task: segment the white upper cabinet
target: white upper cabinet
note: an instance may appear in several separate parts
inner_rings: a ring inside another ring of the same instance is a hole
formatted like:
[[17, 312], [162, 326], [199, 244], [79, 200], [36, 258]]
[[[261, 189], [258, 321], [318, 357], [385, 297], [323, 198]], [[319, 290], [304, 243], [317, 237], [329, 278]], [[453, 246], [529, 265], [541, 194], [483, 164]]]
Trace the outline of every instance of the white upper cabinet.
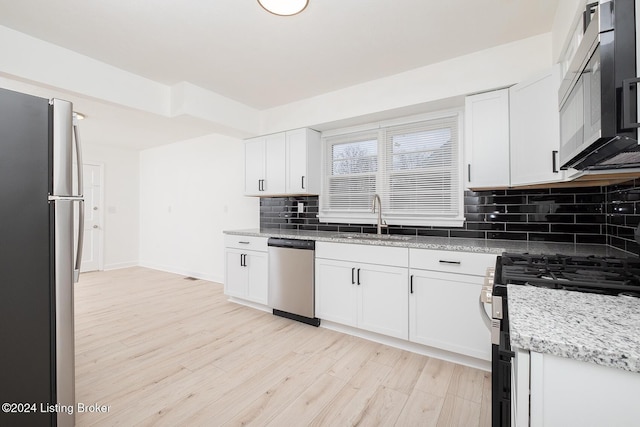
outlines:
[[318, 194], [320, 183], [320, 140], [319, 133], [309, 129], [299, 129], [245, 140], [245, 195], [256, 196], [288, 195], [297, 194]]
[[245, 195], [260, 195], [262, 186], [262, 181], [265, 177], [265, 148], [264, 137], [259, 137], [246, 140], [245, 143]]
[[249, 139], [245, 141], [245, 195], [254, 195], [261, 196], [271, 194], [285, 194], [285, 134], [282, 133]]
[[286, 149], [285, 135], [281, 133], [265, 136], [265, 178], [263, 184], [263, 192], [267, 194], [280, 194], [285, 193], [286, 173], [286, 161], [285, 157]]
[[509, 89], [510, 103], [510, 146], [511, 186], [526, 185], [563, 181], [565, 172], [559, 170], [558, 153], [560, 143], [559, 132], [558, 91], [560, 80], [560, 65], [557, 66], [528, 80], [513, 86]]
[[466, 175], [465, 184], [466, 188], [504, 188], [510, 186], [509, 155], [509, 89], [504, 89], [468, 96], [465, 100], [465, 171]]
[[286, 194], [319, 194], [320, 190], [320, 169], [321, 165], [320, 150], [320, 133], [309, 129], [299, 129], [286, 132]]

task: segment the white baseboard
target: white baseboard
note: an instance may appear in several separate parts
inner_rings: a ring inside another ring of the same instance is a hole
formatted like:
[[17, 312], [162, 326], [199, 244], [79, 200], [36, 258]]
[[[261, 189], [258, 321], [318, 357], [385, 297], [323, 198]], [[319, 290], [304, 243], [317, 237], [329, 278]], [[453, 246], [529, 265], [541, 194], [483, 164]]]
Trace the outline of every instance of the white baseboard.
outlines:
[[121, 269], [126, 268], [135, 267], [139, 265], [138, 262], [121, 262], [123, 263], [118, 263], [106, 264], [103, 269], [104, 271]]
[[262, 304], [256, 303], [249, 301], [230, 296], [229, 298], [228, 296], [228, 301], [249, 307], [255, 309], [266, 312], [271, 313], [272, 309], [269, 307]]
[[193, 271], [184, 269], [177, 267], [145, 262], [140, 262], [138, 265], [142, 267], [158, 270], [194, 278], [215, 282], [222, 284], [223, 282], [223, 277], [206, 273]]
[[[489, 372], [491, 371], [491, 361], [488, 361], [419, 344], [405, 340], [387, 336], [343, 325], [328, 321], [321, 320], [320, 327], [343, 333], [404, 350], [423, 355], [478, 369]], [[228, 301], [263, 311], [268, 312], [273, 311], [270, 307], [229, 296]]]
[[343, 325], [328, 321], [322, 320], [320, 326], [321, 327], [376, 342], [393, 347], [412, 352], [462, 365], [489, 372], [491, 371], [491, 362], [460, 354], [447, 351], [408, 341], [371, 332], [348, 326]]

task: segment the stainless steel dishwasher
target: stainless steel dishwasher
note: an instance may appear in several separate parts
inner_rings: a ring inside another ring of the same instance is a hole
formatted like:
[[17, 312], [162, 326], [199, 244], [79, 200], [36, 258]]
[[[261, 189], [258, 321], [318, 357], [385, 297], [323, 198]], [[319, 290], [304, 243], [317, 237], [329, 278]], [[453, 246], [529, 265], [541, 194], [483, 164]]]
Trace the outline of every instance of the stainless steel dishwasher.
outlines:
[[315, 241], [280, 238], [268, 238], [269, 264], [269, 285], [268, 301], [274, 315], [285, 317], [315, 326], [319, 326], [320, 320], [315, 317], [315, 296], [314, 265]]

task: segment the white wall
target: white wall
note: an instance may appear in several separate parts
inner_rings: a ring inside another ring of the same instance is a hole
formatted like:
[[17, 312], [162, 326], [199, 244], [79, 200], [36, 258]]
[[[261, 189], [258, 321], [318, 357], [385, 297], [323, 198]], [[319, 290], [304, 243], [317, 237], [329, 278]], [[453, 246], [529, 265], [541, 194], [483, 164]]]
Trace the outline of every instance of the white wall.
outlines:
[[89, 141], [83, 140], [83, 162], [88, 163], [102, 164], [104, 168], [104, 180], [103, 184], [104, 198], [104, 246], [104, 266], [105, 270], [138, 265], [139, 233], [139, 151], [102, 146], [91, 145]]
[[[543, 34], [402, 73], [368, 82], [267, 110], [261, 112], [262, 129], [264, 134], [302, 127], [322, 125], [323, 130], [327, 128], [324, 124], [386, 111], [392, 111], [396, 115], [398, 109], [423, 104], [428, 108], [428, 104], [441, 100], [513, 85], [552, 66], [551, 33]], [[424, 54], [429, 55], [426, 49]]]
[[140, 155], [140, 265], [190, 276], [221, 282], [224, 278], [223, 229], [259, 228], [259, 202], [257, 198], [244, 197], [244, 145], [240, 139], [214, 134], [143, 151]]

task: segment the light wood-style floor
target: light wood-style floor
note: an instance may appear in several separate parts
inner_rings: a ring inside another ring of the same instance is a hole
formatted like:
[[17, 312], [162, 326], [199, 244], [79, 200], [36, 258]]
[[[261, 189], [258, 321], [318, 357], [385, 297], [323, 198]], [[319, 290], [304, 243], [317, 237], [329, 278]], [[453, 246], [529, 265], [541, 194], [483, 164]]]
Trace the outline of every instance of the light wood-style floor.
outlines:
[[83, 274], [76, 288], [76, 401], [86, 404], [110, 405], [108, 413], [77, 413], [77, 426], [199, 426], [233, 425], [278, 426], [393, 426], [490, 426], [490, 377], [488, 373], [423, 356], [321, 328], [312, 327], [229, 302], [224, 298], [222, 285], [201, 280], [192, 281], [177, 275], [137, 267], [121, 270]]

